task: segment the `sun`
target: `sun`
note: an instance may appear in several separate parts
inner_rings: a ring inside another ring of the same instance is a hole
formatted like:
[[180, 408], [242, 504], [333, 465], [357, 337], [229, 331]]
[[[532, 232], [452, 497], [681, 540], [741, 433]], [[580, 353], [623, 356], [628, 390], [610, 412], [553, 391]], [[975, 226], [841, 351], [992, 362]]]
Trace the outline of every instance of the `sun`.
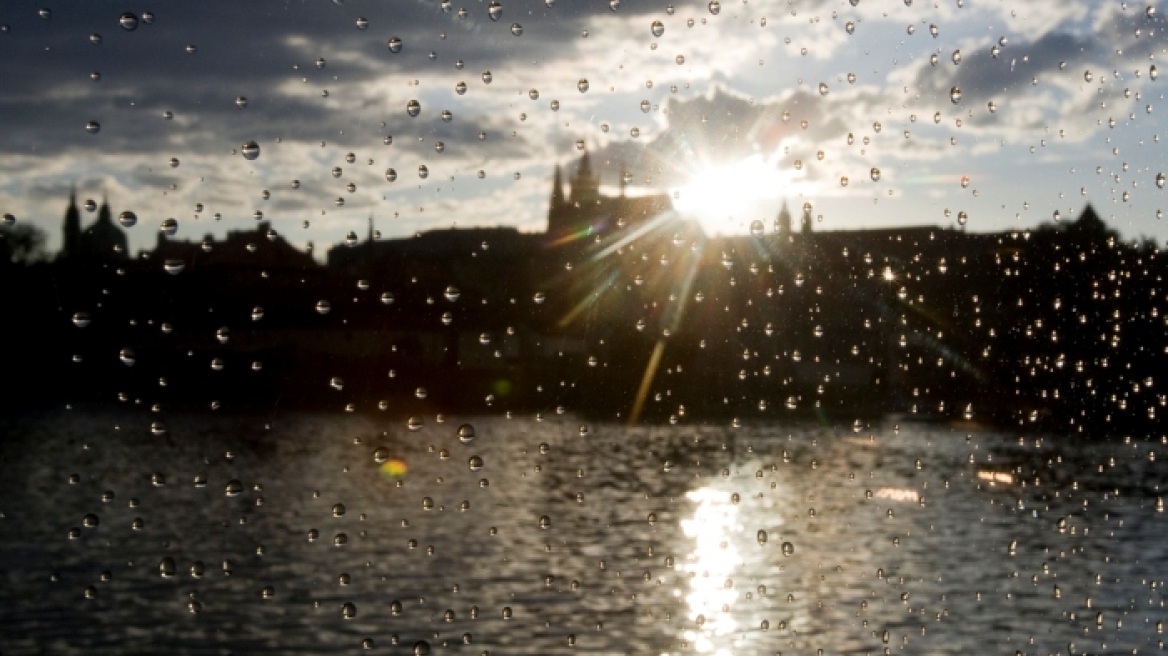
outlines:
[[759, 156], [752, 157], [723, 164], [705, 166], [691, 174], [689, 182], [673, 190], [675, 209], [680, 213], [698, 220], [708, 235], [746, 232], [752, 220], [767, 217], [759, 212], [772, 212], [774, 203], [785, 191], [789, 192], [793, 181]]

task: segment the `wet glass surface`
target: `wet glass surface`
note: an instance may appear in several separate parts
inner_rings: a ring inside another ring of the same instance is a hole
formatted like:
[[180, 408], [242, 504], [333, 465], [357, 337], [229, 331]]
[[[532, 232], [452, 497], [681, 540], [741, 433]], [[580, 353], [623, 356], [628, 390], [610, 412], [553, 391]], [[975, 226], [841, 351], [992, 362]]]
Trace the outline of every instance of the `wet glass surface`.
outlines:
[[1168, 49], [1160, 7], [1119, 2], [584, 0], [205, 2], [116, 7], [96, 2], [0, 2], [0, 452], [0, 655], [169, 653], [764, 654], [1139, 654], [1163, 652], [1165, 547], [1166, 261], [1164, 110], [1158, 63]]

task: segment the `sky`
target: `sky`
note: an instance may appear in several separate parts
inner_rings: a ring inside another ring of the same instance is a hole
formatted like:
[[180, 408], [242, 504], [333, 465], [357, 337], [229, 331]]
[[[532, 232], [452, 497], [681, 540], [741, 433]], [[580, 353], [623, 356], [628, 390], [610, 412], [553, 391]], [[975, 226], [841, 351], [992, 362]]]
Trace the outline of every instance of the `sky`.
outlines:
[[[139, 219], [127, 232], [132, 252], [152, 247], [162, 220], [177, 218], [179, 240], [255, 229], [257, 212], [291, 243], [326, 248], [353, 232], [364, 237], [369, 216], [383, 239], [439, 228], [508, 225], [529, 232], [544, 231], [554, 165], [572, 166], [585, 148], [612, 194], [627, 172], [628, 193], [670, 193], [681, 216], [699, 221], [709, 234], [745, 234], [756, 219], [768, 226], [785, 202], [796, 217], [808, 206], [817, 231], [924, 224], [992, 232], [1073, 219], [1087, 202], [1124, 237], [1168, 240], [1165, 191], [1156, 180], [1168, 167], [1160, 137], [1167, 108], [1155, 69], [1165, 55], [1164, 12], [1147, 3], [1005, 0], [769, 0], [678, 2], [623, 0], [356, 0], [206, 1], [6, 0], [0, 10], [0, 212], [45, 230], [55, 251], [71, 187], [80, 200], [108, 198], [115, 215], [131, 210]], [[252, 140], [261, 148], [253, 161], [240, 152]]]

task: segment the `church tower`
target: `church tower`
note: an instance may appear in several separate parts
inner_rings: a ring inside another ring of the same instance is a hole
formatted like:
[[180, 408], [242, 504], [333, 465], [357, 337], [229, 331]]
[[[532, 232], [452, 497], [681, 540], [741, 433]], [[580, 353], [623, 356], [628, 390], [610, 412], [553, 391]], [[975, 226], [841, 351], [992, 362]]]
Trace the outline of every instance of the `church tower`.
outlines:
[[567, 215], [571, 214], [569, 206], [565, 196], [561, 167], [557, 164], [554, 171], [553, 187], [549, 202], [547, 230], [548, 234], [558, 235], [564, 231], [567, 219]]
[[782, 208], [775, 220], [775, 230], [779, 237], [785, 240], [791, 237], [792, 220], [791, 215], [787, 206], [786, 201], [784, 201]]
[[550, 211], [555, 211], [561, 209], [566, 203], [564, 191], [561, 166], [557, 164], [554, 170], [553, 188], [550, 200]]
[[591, 162], [590, 153], [586, 150], [571, 182], [571, 202], [583, 208], [595, 204], [600, 197], [599, 186], [599, 176], [593, 173]]
[[64, 259], [77, 256], [79, 254], [81, 238], [81, 228], [80, 213], [76, 201], [75, 189], [71, 189], [69, 205], [65, 214], [63, 229], [63, 240], [59, 258]]
[[84, 255], [97, 259], [107, 260], [114, 259], [124, 259], [128, 256], [127, 245], [127, 238], [123, 230], [112, 221], [112, 213], [107, 199], [103, 198], [103, 203], [99, 210], [98, 220], [82, 233], [80, 244], [80, 250], [84, 251]]

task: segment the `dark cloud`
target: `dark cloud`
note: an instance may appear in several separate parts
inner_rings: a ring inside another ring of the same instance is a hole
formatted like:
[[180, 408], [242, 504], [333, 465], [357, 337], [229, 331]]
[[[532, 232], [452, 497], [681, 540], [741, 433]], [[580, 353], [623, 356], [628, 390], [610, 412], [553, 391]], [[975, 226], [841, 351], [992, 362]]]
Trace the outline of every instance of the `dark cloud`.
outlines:
[[[1078, 81], [1083, 81], [1084, 66], [1091, 63], [1123, 61], [1140, 65], [1168, 44], [1168, 36], [1162, 28], [1164, 21], [1158, 18], [1150, 19], [1141, 12], [1130, 12], [1101, 20], [1099, 29], [1086, 33], [1073, 33], [1065, 31], [1048, 32], [1031, 41], [1010, 42], [994, 57], [991, 50], [996, 41], [988, 40], [974, 51], [963, 51], [960, 65], [954, 66], [947, 56], [943, 56], [935, 67], [921, 67], [915, 81], [924, 99], [933, 101], [939, 106], [948, 105], [950, 91], [955, 86], [962, 91], [961, 106], [985, 106], [989, 101], [1009, 97], [1016, 99], [1022, 94], [1041, 92], [1049, 88], [1041, 83], [1053, 76], [1072, 76]], [[983, 116], [976, 124], [994, 123], [992, 117]], [[1065, 108], [1049, 107], [1052, 116]], [[1104, 75], [1110, 71], [1097, 71], [1095, 75]], [[1031, 83], [1036, 77], [1040, 84]]]
[[[226, 2], [166, 4], [156, 9], [154, 22], [126, 32], [117, 22], [124, 8], [105, 3], [74, 3], [54, 8], [49, 21], [38, 17], [39, 3], [20, 0], [0, 6], [0, 23], [10, 28], [0, 36], [0, 75], [5, 91], [0, 99], [1, 151], [59, 155], [78, 152], [143, 153], [181, 146], [186, 154], [223, 152], [249, 139], [320, 140], [356, 146], [385, 132], [455, 141], [473, 150], [479, 147], [476, 133], [492, 126], [490, 117], [457, 115], [454, 124], [441, 124], [436, 110], [411, 121], [404, 115], [405, 82], [434, 70], [454, 74], [454, 60], [464, 60], [468, 83], [490, 68], [500, 77], [509, 66], [525, 66], [571, 55], [570, 44], [588, 18], [601, 13], [612, 14], [607, 1], [563, 2], [549, 9], [542, 1], [505, 2], [501, 20], [489, 21], [485, 3], [469, 3], [467, 18], [458, 18], [459, 6], [437, 0], [386, 3], [361, 0], [338, 3], [316, 0], [278, 3]], [[401, 106], [378, 107], [376, 101], [351, 96], [362, 84], [389, 81], [402, 86]], [[623, 0], [617, 16], [662, 10], [658, 5], [638, 0]], [[395, 35], [404, 41], [401, 53], [390, 52], [385, 43]], [[521, 38], [511, 34], [511, 23], [528, 21]], [[84, 129], [88, 121], [97, 121], [102, 129], [95, 136]], [[377, 126], [385, 120], [386, 128], [355, 129], [354, 122]], [[239, 95], [248, 98], [247, 108], [241, 111], [234, 102]], [[366, 31], [355, 27], [358, 15], [369, 20]], [[331, 86], [334, 101], [320, 97]], [[173, 112], [174, 121], [163, 120], [163, 112]], [[91, 42], [91, 35], [101, 35], [100, 46]], [[411, 149], [416, 139], [398, 143]], [[97, 71], [100, 82], [89, 79]]]

